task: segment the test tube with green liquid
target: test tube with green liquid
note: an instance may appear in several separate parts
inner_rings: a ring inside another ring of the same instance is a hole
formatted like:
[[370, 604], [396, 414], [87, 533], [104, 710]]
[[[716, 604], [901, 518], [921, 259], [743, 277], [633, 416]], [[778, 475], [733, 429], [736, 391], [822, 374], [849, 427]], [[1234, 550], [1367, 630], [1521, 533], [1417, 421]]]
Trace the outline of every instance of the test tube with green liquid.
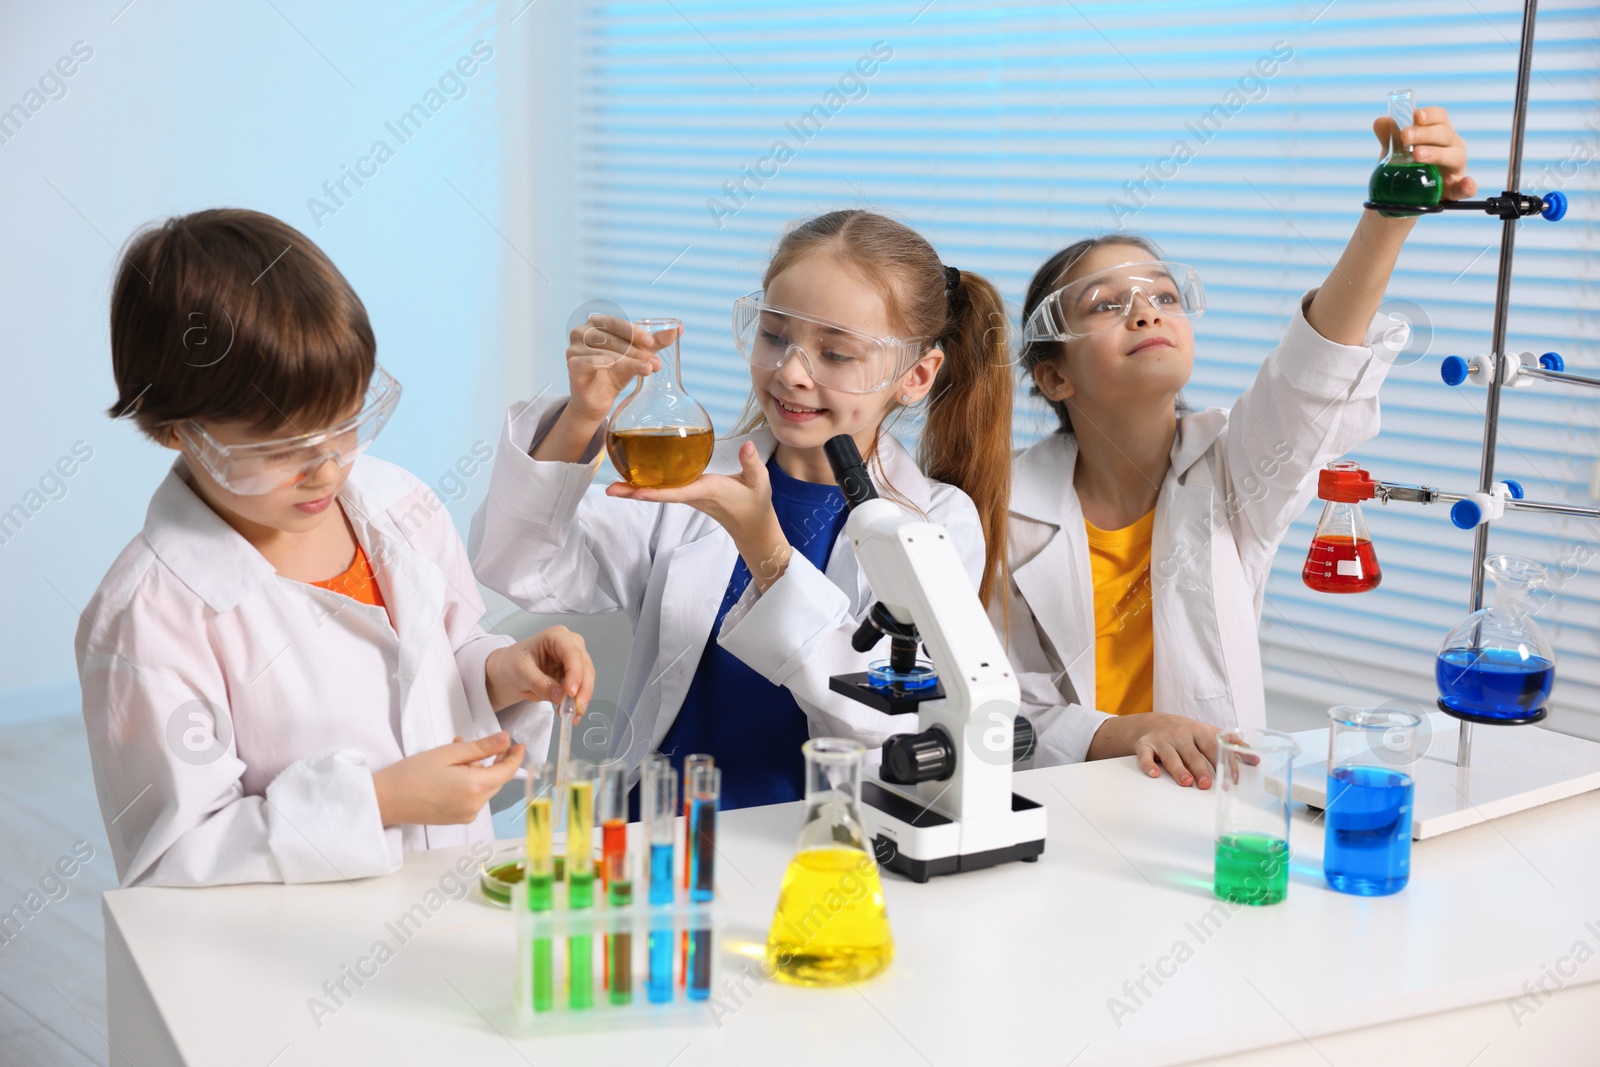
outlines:
[[[554, 767], [550, 762], [538, 762], [527, 766], [527, 797], [525, 863], [528, 906], [531, 912], [549, 912], [553, 907], [554, 862], [553, 849], [553, 800], [555, 776]], [[552, 1011], [554, 1001], [553, 958], [551, 937], [535, 937], [532, 948], [532, 999], [535, 1012]]]
[[[557, 708], [557, 754], [554, 762], [553, 825], [556, 832], [564, 832], [566, 828], [566, 815], [567, 787], [571, 779], [571, 735], [576, 716], [576, 706], [574, 698], [567, 694]], [[564, 881], [565, 857], [558, 854], [555, 858], [554, 879], [558, 882]]]
[[[590, 909], [594, 904], [593, 828], [594, 824], [596, 766], [585, 761], [573, 761], [567, 791], [566, 877], [568, 889], [568, 907], [574, 911]], [[586, 1009], [593, 1006], [593, 937], [589, 934], [568, 936], [568, 982], [569, 1008]]]

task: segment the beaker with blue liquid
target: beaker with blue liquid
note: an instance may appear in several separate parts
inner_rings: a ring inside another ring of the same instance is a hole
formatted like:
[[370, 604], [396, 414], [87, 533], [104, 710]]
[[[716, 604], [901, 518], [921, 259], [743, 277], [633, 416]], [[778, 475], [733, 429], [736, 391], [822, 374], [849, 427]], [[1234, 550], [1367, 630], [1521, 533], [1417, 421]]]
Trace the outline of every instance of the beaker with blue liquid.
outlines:
[[1396, 708], [1337, 706], [1330, 709], [1328, 778], [1325, 816], [1324, 875], [1330, 886], [1340, 892], [1365, 896], [1381, 896], [1396, 893], [1409, 883], [1414, 785], [1412, 771], [1417, 758], [1420, 715]]
[[1441, 709], [1468, 721], [1510, 724], [1543, 720], [1555, 675], [1553, 650], [1531, 614], [1530, 596], [1548, 577], [1543, 565], [1520, 557], [1501, 554], [1489, 557], [1483, 566], [1493, 585], [1491, 605], [1470, 614], [1447, 635], [1437, 656], [1436, 673]]

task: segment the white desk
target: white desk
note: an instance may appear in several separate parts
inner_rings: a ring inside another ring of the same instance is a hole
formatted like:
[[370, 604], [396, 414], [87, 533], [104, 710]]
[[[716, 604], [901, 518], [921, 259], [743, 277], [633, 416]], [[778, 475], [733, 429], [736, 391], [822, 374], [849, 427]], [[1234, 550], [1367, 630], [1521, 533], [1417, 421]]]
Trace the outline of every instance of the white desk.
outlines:
[[[1020, 773], [1016, 789], [1048, 805], [1051, 830], [1042, 860], [916, 884], [884, 879], [898, 956], [885, 974], [855, 989], [821, 991], [762, 984], [718, 1027], [711, 1023], [510, 1041], [485, 1021], [509, 1002], [514, 953], [511, 916], [470, 896], [442, 907], [337, 1013], [315, 1026], [306, 1001], [388, 933], [384, 924], [419, 901], [464, 849], [412, 855], [399, 875], [345, 884], [122, 890], [105, 893], [111, 1043], [137, 1067], [461, 1064], [740, 1064], [819, 1064], [824, 1058], [887, 1065], [1171, 1063], [1297, 1064], [1540, 1065], [1600, 1064], [1600, 794], [1588, 794], [1416, 844], [1410, 888], [1392, 898], [1364, 899], [1334, 894], [1321, 880], [1322, 824], [1296, 812], [1289, 899], [1264, 909], [1219, 907], [1211, 895], [1213, 795], [1145, 779], [1129, 759]], [[719, 830], [719, 885], [733, 939], [763, 940], [800, 818], [798, 803], [724, 814]], [[1516, 1018], [1506, 1000], [1560, 965], [1565, 988]], [[1137, 1005], [1123, 988], [1150, 968], [1169, 972]], [[1114, 1022], [1109, 997], [1137, 1010]], [[1204, 916], [1219, 916], [1202, 940]]]

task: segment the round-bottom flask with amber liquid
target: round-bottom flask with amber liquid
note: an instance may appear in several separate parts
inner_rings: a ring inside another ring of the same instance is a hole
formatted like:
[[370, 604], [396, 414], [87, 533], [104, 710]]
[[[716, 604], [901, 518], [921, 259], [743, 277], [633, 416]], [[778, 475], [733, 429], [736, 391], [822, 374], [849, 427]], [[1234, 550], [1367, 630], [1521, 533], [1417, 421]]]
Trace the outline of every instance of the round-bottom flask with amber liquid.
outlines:
[[682, 387], [679, 353], [680, 321], [674, 318], [634, 320], [635, 331], [642, 328], [654, 339], [656, 355], [663, 361], [661, 369], [640, 379], [633, 392], [612, 412], [606, 438], [607, 452], [620, 477], [635, 488], [675, 488], [694, 482], [709, 464], [714, 444], [714, 431], [708, 413]]

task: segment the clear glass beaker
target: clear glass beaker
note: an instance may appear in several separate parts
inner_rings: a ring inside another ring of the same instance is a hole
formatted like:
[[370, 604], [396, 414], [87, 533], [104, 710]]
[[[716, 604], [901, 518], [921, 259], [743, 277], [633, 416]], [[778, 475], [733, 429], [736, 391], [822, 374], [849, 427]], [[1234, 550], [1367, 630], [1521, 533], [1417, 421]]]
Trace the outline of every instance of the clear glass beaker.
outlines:
[[[1442, 196], [1442, 178], [1437, 166], [1418, 162], [1411, 151], [1399, 138], [1400, 132], [1414, 123], [1414, 93], [1410, 90], [1399, 90], [1388, 94], [1389, 117], [1394, 124], [1394, 137], [1388, 157], [1375, 168], [1369, 181], [1370, 202], [1425, 207], [1438, 204]], [[1396, 209], [1379, 211], [1384, 217], [1400, 217], [1417, 215], [1423, 212]]]
[[768, 956], [780, 980], [798, 985], [831, 986], [859, 982], [882, 971], [893, 959], [893, 942], [876, 862], [860, 813], [860, 787], [864, 746], [854, 741], [818, 737], [802, 745], [806, 768], [805, 822], [800, 832], [797, 850], [784, 877], [767, 945]]
[[[1380, 585], [1382, 575], [1359, 500], [1326, 499], [1302, 572], [1302, 580], [1308, 588], [1327, 593], [1355, 593], [1368, 591]], [[1342, 461], [1329, 464], [1327, 469], [1335, 471], [1352, 471], [1360, 469], [1354, 462]]]
[[654, 353], [662, 360], [662, 369], [638, 379], [633, 392], [611, 413], [606, 440], [608, 454], [620, 477], [637, 488], [671, 488], [690, 484], [703, 472], [713, 454], [714, 432], [708, 413], [682, 386], [679, 347], [682, 323], [675, 318], [633, 320], [632, 327], [648, 331], [659, 346]]
[[1466, 616], [1444, 639], [1435, 665], [1441, 705], [1460, 717], [1495, 722], [1535, 721], [1542, 717], [1555, 677], [1554, 651], [1532, 616], [1529, 595], [1548, 578], [1545, 566], [1523, 558], [1502, 554], [1489, 557], [1483, 566], [1494, 587], [1491, 605]]
[[1409, 880], [1414, 782], [1411, 771], [1418, 757], [1419, 714], [1384, 706], [1369, 708], [1338, 706], [1329, 709], [1330, 727], [1324, 863], [1325, 879], [1339, 892], [1368, 896], [1390, 895], [1404, 888]]
[[1288, 734], [1257, 728], [1232, 728], [1218, 735], [1217, 789], [1218, 795], [1215, 846], [1214, 893], [1219, 899], [1251, 905], [1270, 905], [1286, 897], [1289, 865], [1289, 805], [1292, 763], [1300, 748]]

